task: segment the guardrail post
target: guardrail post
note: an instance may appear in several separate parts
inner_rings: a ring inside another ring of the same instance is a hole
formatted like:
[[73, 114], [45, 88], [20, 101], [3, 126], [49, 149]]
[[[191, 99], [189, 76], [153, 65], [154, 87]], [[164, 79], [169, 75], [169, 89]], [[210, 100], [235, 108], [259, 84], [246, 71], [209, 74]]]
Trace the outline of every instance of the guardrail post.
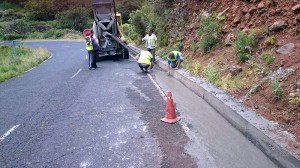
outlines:
[[12, 45], [14, 58], [16, 57], [16, 50], [15, 45], [15, 41], [12, 41]]
[[19, 41], [15, 41], [14, 40], [10, 41], [6, 41], [5, 40], [4, 45], [12, 47], [13, 51], [13, 57], [15, 58], [17, 56], [17, 52], [15, 47], [18, 46], [22, 45], [23, 44]]

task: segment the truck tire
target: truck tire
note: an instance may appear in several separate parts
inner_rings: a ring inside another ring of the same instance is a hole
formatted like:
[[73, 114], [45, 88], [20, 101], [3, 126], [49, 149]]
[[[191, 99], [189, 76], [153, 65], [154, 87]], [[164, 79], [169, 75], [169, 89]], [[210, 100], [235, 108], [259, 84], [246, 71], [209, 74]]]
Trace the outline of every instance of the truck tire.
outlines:
[[128, 49], [127, 49], [124, 47], [122, 47], [122, 58], [125, 59], [129, 59], [129, 53]]

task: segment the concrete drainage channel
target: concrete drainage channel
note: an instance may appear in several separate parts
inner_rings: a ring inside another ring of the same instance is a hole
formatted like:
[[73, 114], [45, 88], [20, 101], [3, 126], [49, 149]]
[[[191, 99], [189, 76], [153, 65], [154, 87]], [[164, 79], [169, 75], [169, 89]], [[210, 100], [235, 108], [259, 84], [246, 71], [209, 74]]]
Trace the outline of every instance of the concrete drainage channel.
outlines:
[[[292, 148], [287, 145], [296, 143], [293, 135], [285, 131], [280, 131], [278, 128], [278, 124], [273, 122], [268, 121], [261, 117], [257, 115], [254, 111], [244, 108], [239, 101], [235, 99], [223, 91], [215, 87], [203, 79], [192, 75], [184, 69], [180, 69], [171, 71], [171, 75], [182, 83], [202, 98], [221, 114], [226, 120], [238, 130], [258, 148], [269, 158], [280, 167], [293, 168], [300, 168], [300, 153], [298, 148]], [[157, 61], [159, 66], [164, 70], [166, 66], [166, 61], [158, 57], [157, 56]], [[142, 49], [132, 46], [129, 47], [133, 50], [138, 52]]]

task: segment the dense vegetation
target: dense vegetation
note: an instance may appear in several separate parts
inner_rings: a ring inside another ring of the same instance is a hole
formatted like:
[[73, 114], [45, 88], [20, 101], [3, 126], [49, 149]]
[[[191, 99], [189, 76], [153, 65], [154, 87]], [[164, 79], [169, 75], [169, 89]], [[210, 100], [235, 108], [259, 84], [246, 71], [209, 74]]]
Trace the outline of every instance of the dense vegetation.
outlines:
[[66, 1], [50, 0], [45, 1], [33, 0], [18, 1], [16, 0], [6, 0], [0, 3], [0, 40], [25, 39], [25, 38], [34, 39], [60, 38], [67, 34], [81, 34], [80, 32], [85, 28], [89, 27], [89, 22], [91, 22], [91, 9], [90, 5], [87, 1], [67, 0]]

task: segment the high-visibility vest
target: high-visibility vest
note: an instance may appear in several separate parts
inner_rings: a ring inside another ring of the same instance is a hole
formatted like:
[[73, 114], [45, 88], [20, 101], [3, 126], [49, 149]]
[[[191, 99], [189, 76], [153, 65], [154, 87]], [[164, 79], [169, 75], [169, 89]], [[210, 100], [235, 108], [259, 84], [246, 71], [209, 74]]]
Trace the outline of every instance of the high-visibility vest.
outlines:
[[87, 38], [89, 38], [90, 44], [86, 44], [86, 50], [90, 51], [93, 50], [92, 40], [90, 36]]
[[178, 53], [180, 57], [182, 54], [181, 52], [177, 51], [172, 51], [173, 55], [174, 55], [174, 59], [170, 59], [168, 56], [168, 60], [172, 62], [178, 61], [177, 60], [177, 55]]
[[148, 41], [150, 37], [150, 47], [151, 46], [152, 47], [156, 47], [156, 42], [155, 35], [153, 34], [150, 36], [147, 34], [146, 37], [146, 45], [144, 46], [148, 47]]
[[143, 63], [149, 65], [151, 65], [151, 59], [153, 58], [152, 54], [148, 51], [141, 51], [141, 53], [137, 62], [139, 63]]

